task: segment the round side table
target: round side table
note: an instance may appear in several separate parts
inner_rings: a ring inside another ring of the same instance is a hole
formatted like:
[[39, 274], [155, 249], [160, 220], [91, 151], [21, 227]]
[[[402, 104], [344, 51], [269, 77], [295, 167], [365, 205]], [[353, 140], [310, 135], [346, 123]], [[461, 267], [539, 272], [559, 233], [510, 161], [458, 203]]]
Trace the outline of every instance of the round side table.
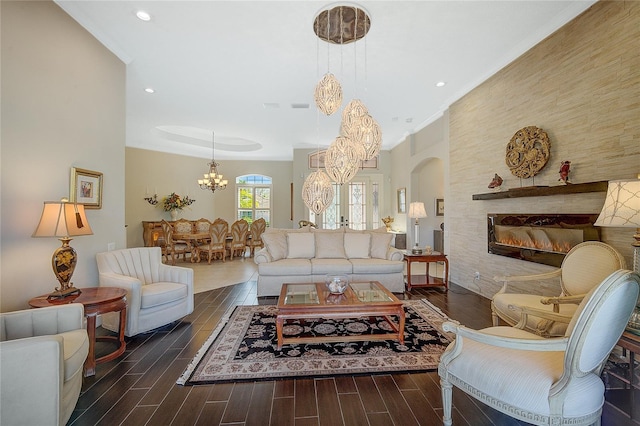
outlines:
[[[114, 287], [90, 287], [80, 289], [80, 294], [75, 294], [62, 298], [50, 298], [46, 295], [35, 297], [28, 302], [31, 307], [38, 308], [64, 304], [77, 303], [83, 303], [87, 325], [87, 331], [89, 339], [89, 353], [84, 365], [84, 377], [95, 375], [96, 364], [113, 360], [125, 352], [126, 346], [124, 338], [124, 333], [126, 322], [126, 290]], [[96, 336], [96, 316], [111, 312], [120, 312], [120, 323], [118, 336]], [[106, 341], [119, 344], [116, 350], [97, 359], [95, 357], [95, 341]]]

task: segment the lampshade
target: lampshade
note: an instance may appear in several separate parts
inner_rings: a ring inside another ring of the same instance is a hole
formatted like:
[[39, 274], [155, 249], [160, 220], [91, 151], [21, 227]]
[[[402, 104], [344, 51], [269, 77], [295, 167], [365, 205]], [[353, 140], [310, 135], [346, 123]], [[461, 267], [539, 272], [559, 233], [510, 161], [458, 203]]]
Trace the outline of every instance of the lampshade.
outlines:
[[84, 205], [72, 203], [65, 200], [58, 202], [49, 201], [45, 202], [40, 221], [32, 236], [35, 237], [69, 237], [85, 235], [92, 235], [93, 233], [85, 214]]
[[409, 217], [412, 218], [416, 219], [423, 218], [427, 217], [426, 211], [423, 202], [412, 202], [410, 203], [409, 212]]
[[330, 73], [326, 73], [317, 85], [315, 89], [314, 96], [316, 104], [319, 110], [326, 115], [331, 115], [339, 109], [342, 103], [342, 89], [340, 84], [336, 77]]
[[622, 180], [610, 181], [608, 187], [605, 201], [602, 210], [595, 223], [596, 226], [609, 227], [631, 227], [640, 228], [640, 178], [633, 180]]
[[60, 286], [48, 297], [65, 297], [80, 292], [70, 281], [77, 263], [77, 255], [75, 251], [69, 244], [71, 237], [93, 234], [86, 217], [83, 204], [70, 203], [66, 198], [59, 202], [45, 202], [40, 221], [32, 237], [58, 237], [63, 244], [54, 253], [52, 257], [52, 267]]

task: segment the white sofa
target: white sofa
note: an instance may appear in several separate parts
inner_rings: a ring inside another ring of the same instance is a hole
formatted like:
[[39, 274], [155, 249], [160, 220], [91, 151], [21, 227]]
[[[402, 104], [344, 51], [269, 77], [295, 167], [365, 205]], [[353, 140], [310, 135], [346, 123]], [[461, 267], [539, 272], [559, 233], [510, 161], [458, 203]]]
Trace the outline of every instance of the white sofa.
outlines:
[[[131, 337], [165, 325], [189, 315], [194, 310], [194, 278], [193, 269], [163, 264], [161, 247], [138, 247], [111, 251], [96, 254], [100, 286], [117, 287], [127, 290], [127, 322], [124, 335]], [[102, 316], [104, 328], [117, 332], [119, 325], [119, 313], [109, 313]]]
[[391, 291], [397, 293], [404, 293], [404, 270], [403, 253], [390, 245], [394, 235], [378, 230], [371, 231], [331, 230], [317, 230], [305, 228], [298, 230], [268, 229], [262, 236], [265, 247], [255, 253], [254, 260], [258, 267], [257, 296], [278, 296], [283, 283], [323, 282], [327, 274], [336, 274], [347, 275], [351, 281], [378, 281]]
[[83, 372], [83, 366], [89, 352], [89, 340], [84, 325], [84, 306], [78, 302], [56, 306], [24, 310], [0, 314], [0, 425], [64, 425], [70, 419], [81, 391]]

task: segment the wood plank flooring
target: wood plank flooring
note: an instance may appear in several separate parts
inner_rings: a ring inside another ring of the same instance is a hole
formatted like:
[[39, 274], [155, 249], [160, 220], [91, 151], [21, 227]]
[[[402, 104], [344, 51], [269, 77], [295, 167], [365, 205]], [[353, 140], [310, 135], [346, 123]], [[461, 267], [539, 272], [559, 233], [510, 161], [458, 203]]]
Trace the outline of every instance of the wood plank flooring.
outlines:
[[[81, 395], [69, 424], [74, 425], [278, 425], [313, 426], [360, 425], [441, 425], [442, 406], [437, 372], [410, 374], [389, 374], [310, 379], [298, 379], [192, 386], [178, 386], [175, 382], [215, 327], [220, 318], [229, 307], [240, 304], [276, 304], [276, 298], [256, 298], [255, 281], [195, 294], [195, 312], [182, 320], [150, 333], [127, 339], [127, 350], [119, 359], [96, 366], [96, 376], [85, 378]], [[405, 299], [426, 298], [452, 318], [475, 329], [491, 326], [489, 300], [453, 284], [447, 293], [439, 289], [415, 289], [404, 295]], [[480, 403], [454, 388], [454, 426], [501, 425], [524, 425]], [[639, 422], [629, 420], [610, 404], [605, 404], [602, 425], [639, 426]]]

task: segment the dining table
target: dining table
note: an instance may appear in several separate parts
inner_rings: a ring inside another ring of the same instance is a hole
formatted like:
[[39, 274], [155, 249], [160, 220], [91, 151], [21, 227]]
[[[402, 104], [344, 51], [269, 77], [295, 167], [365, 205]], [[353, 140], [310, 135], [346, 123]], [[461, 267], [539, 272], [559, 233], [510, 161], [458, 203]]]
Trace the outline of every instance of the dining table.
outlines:
[[196, 247], [198, 241], [205, 243], [209, 240], [210, 236], [209, 232], [195, 232], [191, 233], [173, 233], [173, 241], [185, 241], [188, 246], [188, 249], [191, 254], [191, 262], [195, 262], [195, 257], [193, 256], [193, 252]]

